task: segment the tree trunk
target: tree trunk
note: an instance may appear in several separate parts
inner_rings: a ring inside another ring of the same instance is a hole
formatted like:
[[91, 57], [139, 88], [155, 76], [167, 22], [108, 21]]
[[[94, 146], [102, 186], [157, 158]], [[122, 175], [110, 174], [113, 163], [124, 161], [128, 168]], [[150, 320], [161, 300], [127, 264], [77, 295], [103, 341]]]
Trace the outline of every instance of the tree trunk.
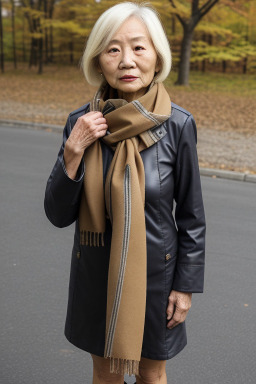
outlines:
[[52, 64], [54, 61], [54, 57], [53, 42], [53, 28], [54, 27], [50, 26], [50, 57], [49, 59]]
[[33, 65], [36, 66], [37, 64], [37, 54], [38, 40], [32, 37], [31, 40], [30, 54], [29, 67], [30, 69]]
[[246, 57], [244, 58], [243, 67], [243, 74], [246, 74], [247, 72], [247, 66], [248, 58]]
[[[49, 59], [53, 64], [54, 60], [54, 55], [53, 38], [53, 28], [51, 24], [50, 29], [50, 35], [49, 39], [50, 51]], [[49, 18], [52, 19], [53, 17], [53, 16], [55, 1], [53, 0], [50, 2], [49, 9]]]
[[[48, 63], [49, 61], [49, 41], [48, 34], [49, 28], [45, 27], [44, 30], [44, 48], [45, 56], [44, 63]], [[48, 9], [47, 5], [48, 5], [46, 0], [44, 0], [44, 16], [46, 20], [48, 16]]]
[[[212, 8], [220, 0], [208, 0], [203, 4], [199, 5], [199, 0], [191, 0], [191, 14], [189, 18], [184, 18], [178, 13], [176, 13], [176, 16], [180, 22], [183, 27], [184, 33], [182, 43], [179, 70], [178, 80], [176, 84], [183, 85], [188, 85], [190, 64], [191, 50], [194, 29], [200, 21]], [[173, 8], [177, 8], [175, 0], [169, 0]]]
[[39, 63], [38, 70], [38, 74], [42, 74], [43, 70], [43, 38], [41, 37], [38, 41], [38, 59]]
[[226, 60], [223, 60], [222, 63], [222, 72], [225, 73], [226, 71]]
[[184, 34], [182, 42], [180, 60], [179, 71], [177, 83], [179, 85], [186, 85], [186, 87], [189, 83], [189, 79], [190, 61], [192, 44], [193, 36], [193, 30], [189, 29], [186, 25], [183, 26], [184, 30]]
[[[37, 66], [38, 59], [37, 55], [38, 51], [38, 39], [33, 37], [31, 37], [31, 46], [30, 53], [29, 68], [34, 65]], [[35, 18], [34, 17], [30, 23], [30, 32], [32, 33], [37, 32], [37, 22]]]
[[37, 22], [37, 32], [38, 30], [41, 34], [41, 37], [37, 40], [38, 52], [38, 74], [42, 74], [43, 70], [43, 33], [40, 22], [40, 20], [38, 17]]
[[14, 0], [12, 0], [12, 31], [13, 48], [13, 57], [14, 67], [16, 70], [17, 66], [16, 49], [15, 30], [15, 5]]
[[74, 62], [73, 47], [73, 42], [72, 37], [69, 43], [70, 55], [70, 64], [73, 64]]
[[0, 0], [0, 60], [1, 70], [3, 74], [4, 72], [4, 58], [3, 41], [3, 31], [2, 14], [2, 1]]
[[48, 28], [45, 28], [44, 42], [45, 44], [44, 43], [45, 47], [45, 58], [44, 62], [47, 64], [49, 61], [49, 43], [48, 32]]
[[202, 68], [201, 69], [203, 73], [205, 73], [206, 65], [206, 60], [204, 60], [206, 59], [202, 60]]
[[26, 53], [25, 38], [25, 18], [23, 14], [23, 18], [21, 19], [23, 19], [22, 40], [22, 46], [23, 58], [23, 62], [26, 62]]
[[172, 35], [174, 36], [176, 33], [176, 18], [173, 14], [172, 19]]

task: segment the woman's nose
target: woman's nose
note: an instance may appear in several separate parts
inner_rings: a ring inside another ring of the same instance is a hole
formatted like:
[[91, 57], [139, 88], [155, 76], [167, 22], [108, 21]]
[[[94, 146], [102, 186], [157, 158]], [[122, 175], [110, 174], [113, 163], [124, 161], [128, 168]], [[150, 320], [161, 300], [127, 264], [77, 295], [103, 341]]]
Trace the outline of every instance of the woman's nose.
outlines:
[[120, 69], [125, 68], [133, 68], [137, 65], [136, 64], [133, 57], [133, 52], [128, 51], [124, 51], [119, 65]]

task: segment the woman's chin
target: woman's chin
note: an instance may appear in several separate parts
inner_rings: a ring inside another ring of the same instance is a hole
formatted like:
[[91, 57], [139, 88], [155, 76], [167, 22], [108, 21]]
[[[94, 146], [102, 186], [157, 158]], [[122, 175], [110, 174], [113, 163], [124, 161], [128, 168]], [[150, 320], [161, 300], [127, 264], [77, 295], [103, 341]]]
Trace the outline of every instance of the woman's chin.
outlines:
[[134, 99], [142, 96], [146, 93], [147, 89], [147, 88], [136, 86], [135, 85], [135, 84], [128, 83], [124, 85], [124, 86], [116, 88], [118, 92], [118, 96], [121, 98], [125, 98], [126, 100], [126, 97], [129, 98], [129, 101], [134, 100]]

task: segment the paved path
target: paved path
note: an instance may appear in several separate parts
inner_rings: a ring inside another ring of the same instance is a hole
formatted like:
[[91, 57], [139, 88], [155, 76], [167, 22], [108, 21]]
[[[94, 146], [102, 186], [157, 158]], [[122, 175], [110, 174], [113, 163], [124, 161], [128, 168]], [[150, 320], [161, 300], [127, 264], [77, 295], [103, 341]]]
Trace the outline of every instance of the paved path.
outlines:
[[[90, 355], [77, 349], [65, 340], [63, 332], [67, 300], [70, 257], [73, 233], [73, 226], [65, 229], [57, 229], [48, 222], [44, 214], [43, 200], [46, 181], [56, 158], [61, 139], [59, 134], [45, 132], [1, 127], [0, 132], [0, 167], [1, 187], [0, 191], [1, 239], [1, 277], [0, 282], [1, 296], [1, 327], [0, 384], [91, 384], [92, 368]], [[170, 384], [255, 384], [256, 370], [255, 360], [256, 350], [256, 334], [255, 329], [256, 305], [256, 206], [255, 202], [256, 184], [220, 179], [202, 178], [203, 191], [207, 218], [207, 256], [205, 294], [194, 294], [192, 308], [187, 320], [188, 338], [188, 346], [175, 358], [167, 362], [167, 370]], [[127, 377], [128, 384], [133, 383], [133, 379]]]

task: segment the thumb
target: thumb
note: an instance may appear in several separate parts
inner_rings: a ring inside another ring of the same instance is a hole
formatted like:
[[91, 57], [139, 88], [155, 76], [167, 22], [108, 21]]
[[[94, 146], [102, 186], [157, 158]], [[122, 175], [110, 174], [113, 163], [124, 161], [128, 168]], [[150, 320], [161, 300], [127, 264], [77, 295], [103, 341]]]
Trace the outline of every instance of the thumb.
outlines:
[[169, 303], [166, 311], [167, 315], [167, 320], [170, 320], [172, 318], [174, 311], [174, 303], [170, 302]]

